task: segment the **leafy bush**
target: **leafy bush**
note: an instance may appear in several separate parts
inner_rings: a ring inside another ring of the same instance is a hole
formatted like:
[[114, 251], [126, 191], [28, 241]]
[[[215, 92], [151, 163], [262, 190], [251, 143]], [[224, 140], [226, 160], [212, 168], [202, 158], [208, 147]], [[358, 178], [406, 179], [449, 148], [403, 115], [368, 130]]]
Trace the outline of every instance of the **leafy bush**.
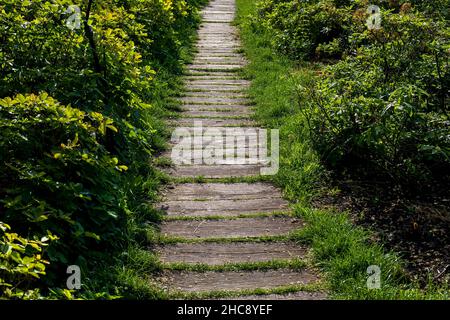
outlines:
[[[5, 71], [1, 79], [1, 97], [10, 96], [20, 93], [35, 93], [44, 91], [64, 104], [70, 104], [82, 110], [99, 112], [114, 118], [116, 124], [121, 130], [119, 136], [115, 140], [111, 137], [105, 138], [105, 144], [110, 151], [116, 150], [124, 161], [130, 162], [135, 154], [145, 154], [148, 147], [143, 143], [146, 139], [128, 139], [133, 135], [140, 133], [139, 124], [132, 116], [145, 107], [137, 94], [149, 89], [147, 73], [152, 71], [146, 66], [141, 66], [140, 57], [127, 35], [119, 29], [110, 28], [118, 20], [126, 21], [131, 19], [123, 9], [112, 6], [111, 10], [117, 9], [114, 13], [105, 11], [99, 7], [89, 17], [89, 23], [94, 23], [92, 36], [94, 43], [90, 44], [89, 27], [72, 30], [66, 26], [68, 1], [59, 1], [53, 4], [47, 1], [20, 2], [8, 0], [3, 6], [1, 36], [4, 40], [1, 63]], [[109, 25], [96, 22], [99, 21], [109, 21]], [[137, 149], [139, 152], [133, 153], [128, 151]], [[97, 61], [101, 52], [102, 60]]]
[[273, 43], [275, 48], [291, 57], [295, 59], [310, 59], [316, 57], [340, 57], [346, 48], [347, 43], [346, 39], [350, 31], [352, 16], [352, 10], [355, 6], [355, 1], [349, 1], [325, 0], [320, 1], [316, 0], [308, 1], [282, 1], [265, 0], [259, 3], [259, 11], [260, 23], [274, 34]]
[[[448, 130], [448, 88], [450, 84], [449, 55], [448, 0], [420, 1], [379, 1], [313, 0], [307, 1], [285, 0], [261, 0], [257, 19], [262, 27], [273, 35], [272, 46], [296, 60], [308, 60], [322, 58], [342, 58], [336, 64], [326, 67], [318, 81], [307, 88], [299, 88], [301, 109], [308, 122], [315, 146], [326, 162], [336, 168], [343, 169], [356, 166], [370, 167], [372, 172], [389, 176], [398, 182], [414, 185], [439, 177], [444, 178], [440, 173], [448, 171], [450, 144]], [[369, 30], [367, 24], [369, 3], [381, 7], [381, 28]]]
[[[204, 2], [203, 0], [192, 0], [188, 1], [182, 0], [127, 0], [125, 7], [129, 7], [136, 21], [144, 27], [145, 32], [149, 32], [148, 37], [152, 40], [145, 46], [137, 39], [137, 35], [132, 36], [134, 42], [141, 47], [144, 61], [150, 61], [154, 64], [167, 66], [168, 65], [176, 71], [180, 71], [178, 60], [182, 57], [180, 48], [183, 43], [183, 30], [189, 30], [199, 22], [195, 9], [200, 4]], [[135, 32], [127, 32], [132, 35]]]
[[13, 99], [7, 98], [0, 100], [0, 146], [2, 150], [0, 161], [3, 165], [0, 177], [2, 188], [0, 192], [0, 207], [3, 220], [13, 225], [19, 233], [42, 237], [49, 232], [58, 236], [59, 240], [50, 245], [46, 252], [51, 262], [66, 264], [70, 261], [79, 260], [96, 250], [118, 245], [125, 235], [126, 201], [120, 186], [122, 172], [127, 170], [126, 166], [120, 164], [117, 158], [111, 155], [101, 143], [108, 131], [117, 131], [112, 120], [104, 117], [99, 113], [93, 112], [87, 113], [75, 108], [62, 106], [46, 94], [25, 96], [19, 95]]
[[349, 39], [354, 32], [362, 32], [369, 17], [369, 5], [377, 5], [383, 10], [398, 13], [405, 13], [417, 10], [440, 19], [448, 19], [450, 4], [448, 0], [419, 1], [377, 0], [370, 1], [366, 0], [271, 0], [260, 0], [258, 4], [258, 11], [257, 22], [265, 29], [270, 31], [273, 35], [272, 41], [274, 48], [294, 59], [339, 58], [349, 53], [350, 48]]
[[429, 0], [425, 1], [421, 0], [402, 0], [400, 1], [396, 1], [400, 7], [408, 8], [412, 6], [414, 8], [430, 16], [441, 19], [450, 19], [450, 0]]
[[41, 275], [45, 275], [45, 270], [46, 266], [49, 262], [43, 259], [43, 249], [49, 241], [57, 239], [50, 234], [41, 238], [40, 240], [32, 240], [21, 237], [16, 233], [12, 233], [10, 226], [0, 221], [0, 298], [18, 298], [27, 299], [40, 297], [39, 291], [35, 289], [27, 289], [33, 281], [36, 281]]
[[[47, 272], [35, 272], [43, 281], [26, 282], [7, 293], [11, 297], [20, 297], [14, 292], [37, 292], [32, 289], [41, 286], [60, 286], [68, 264], [75, 263], [90, 270], [99, 261], [105, 260], [106, 255], [124, 249], [135, 240], [136, 232], [141, 232], [145, 221], [159, 219], [148, 203], [160, 178], [148, 161], [161, 138], [160, 125], [152, 105], [155, 100], [159, 105], [164, 89], [169, 87], [164, 74], [179, 72], [184, 47], [189, 41], [193, 27], [199, 22], [197, 10], [204, 0], [107, 0], [103, 1], [41, 0], [26, 1], [2, 0], [0, 7], [0, 221], [11, 226], [34, 246], [41, 245], [37, 241], [50, 233], [59, 238], [49, 245], [39, 259], [50, 261]], [[2, 282], [15, 285], [18, 280], [10, 275], [14, 267], [3, 255], [0, 262], [7, 275], [1, 274]], [[80, 16], [71, 5], [79, 6]], [[27, 261], [34, 257], [26, 251]], [[2, 244], [14, 240], [3, 238]], [[60, 292], [56, 287], [49, 292]]]
[[305, 94], [312, 103], [304, 108], [317, 147], [327, 161], [336, 166], [370, 163], [374, 171], [389, 175], [397, 181], [412, 185], [438, 177], [443, 178], [442, 172], [447, 172], [450, 158], [450, 144], [448, 112], [448, 88], [450, 83], [448, 27], [418, 14], [387, 14], [383, 16], [383, 29], [353, 34], [352, 38], [357, 54], [327, 68], [324, 78]]

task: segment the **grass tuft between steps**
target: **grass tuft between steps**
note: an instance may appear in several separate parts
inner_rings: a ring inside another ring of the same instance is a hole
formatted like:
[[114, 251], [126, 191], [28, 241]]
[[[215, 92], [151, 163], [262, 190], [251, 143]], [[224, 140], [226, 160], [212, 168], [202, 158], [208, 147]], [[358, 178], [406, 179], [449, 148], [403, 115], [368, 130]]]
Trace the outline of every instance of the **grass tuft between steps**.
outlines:
[[291, 239], [289, 235], [264, 236], [252, 237], [241, 237], [225, 238], [221, 237], [201, 238], [193, 238], [191, 239], [179, 237], [159, 235], [156, 239], [157, 243], [161, 245], [167, 244], [186, 243], [209, 243], [213, 242], [218, 243], [226, 243], [249, 242], [269, 242], [286, 241], [290, 241]]
[[167, 294], [170, 299], [206, 299], [235, 298], [244, 296], [265, 295], [276, 294], [280, 295], [299, 292], [301, 291], [306, 292], [314, 293], [321, 292], [326, 290], [326, 286], [322, 282], [313, 283], [301, 285], [294, 285], [282, 286], [274, 288], [268, 289], [261, 288], [244, 290], [230, 291], [220, 290], [216, 291], [200, 292], [178, 292], [174, 291]]
[[228, 184], [237, 183], [249, 183], [264, 182], [268, 182], [272, 180], [272, 177], [268, 176], [258, 175], [252, 176], [232, 177], [212, 178], [208, 178], [203, 176], [185, 177], [171, 177], [171, 182], [175, 184], [196, 183], [230, 183]]
[[219, 115], [205, 116], [199, 115], [201, 116], [183, 115], [183, 118], [188, 119], [192, 118], [195, 119], [225, 119], [244, 120], [251, 120], [251, 117], [244, 115]]
[[205, 216], [170, 216], [166, 215], [162, 217], [164, 221], [190, 221], [213, 220], [233, 220], [251, 218], [256, 218], [279, 217], [293, 217], [292, 213], [288, 211], [277, 211], [273, 212], [267, 212], [255, 213], [241, 214], [234, 216], [211, 215]]
[[228, 263], [217, 265], [211, 265], [200, 263], [193, 264], [187, 263], [163, 263], [162, 266], [163, 270], [180, 271], [206, 272], [209, 271], [219, 272], [232, 271], [253, 271], [257, 270], [261, 271], [266, 270], [287, 269], [296, 270], [303, 270], [307, 267], [308, 263], [302, 259], [296, 258], [287, 260], [283, 259], [275, 259], [267, 261], [257, 262]]

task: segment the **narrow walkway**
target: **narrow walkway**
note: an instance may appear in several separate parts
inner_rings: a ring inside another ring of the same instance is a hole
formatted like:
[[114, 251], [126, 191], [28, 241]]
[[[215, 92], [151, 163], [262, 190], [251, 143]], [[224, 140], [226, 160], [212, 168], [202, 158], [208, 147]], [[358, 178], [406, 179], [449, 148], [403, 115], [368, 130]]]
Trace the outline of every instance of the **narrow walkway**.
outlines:
[[[325, 295], [317, 290], [318, 277], [308, 268], [306, 248], [288, 241], [288, 233], [303, 225], [290, 215], [288, 203], [282, 198], [279, 190], [270, 184], [262, 182], [253, 183], [224, 181], [224, 179], [259, 175], [263, 163], [245, 164], [216, 163], [208, 165], [204, 163], [176, 166], [171, 175], [182, 178], [197, 177], [212, 178], [205, 183], [179, 183], [169, 189], [162, 207], [167, 214], [161, 227], [162, 243], [158, 250], [166, 271], [157, 281], [175, 297], [230, 297], [252, 299], [322, 299]], [[204, 132], [209, 128], [222, 129], [232, 127], [252, 128], [255, 124], [251, 119], [251, 102], [244, 93], [250, 82], [241, 78], [237, 71], [245, 65], [245, 60], [239, 52], [240, 45], [236, 30], [231, 24], [235, 14], [235, 0], [213, 0], [202, 12], [203, 22], [199, 31], [198, 52], [185, 77], [186, 92], [182, 99], [183, 116], [172, 124], [176, 127], [194, 127], [194, 122], [201, 120]], [[225, 155], [236, 151], [225, 149]], [[192, 160], [198, 159], [194, 151]], [[218, 183], [214, 178], [221, 178]]]

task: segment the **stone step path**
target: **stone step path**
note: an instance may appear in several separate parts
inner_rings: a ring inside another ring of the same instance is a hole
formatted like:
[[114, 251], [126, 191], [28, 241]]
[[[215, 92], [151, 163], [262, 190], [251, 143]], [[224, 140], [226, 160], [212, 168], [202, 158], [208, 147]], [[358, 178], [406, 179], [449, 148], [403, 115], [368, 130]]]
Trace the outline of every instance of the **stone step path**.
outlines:
[[[203, 22], [198, 32], [197, 54], [192, 64], [187, 66], [185, 80], [185, 94], [178, 98], [182, 112], [180, 118], [172, 120], [169, 124], [175, 129], [180, 129], [193, 134], [197, 132], [203, 133], [202, 144], [191, 143], [192, 153], [183, 156], [184, 161], [167, 170], [173, 177], [186, 179], [200, 177], [213, 179], [203, 183], [180, 182], [165, 191], [163, 202], [158, 205], [166, 214], [160, 228], [160, 243], [156, 249], [165, 271], [156, 279], [160, 286], [176, 297], [209, 297], [220, 291], [239, 299], [323, 299], [326, 295], [316, 288], [319, 279], [308, 263], [308, 249], [289, 240], [289, 234], [302, 227], [304, 223], [291, 215], [289, 205], [276, 187], [267, 182], [221, 181], [224, 179], [258, 177], [266, 163], [257, 157], [259, 149], [253, 144], [259, 141], [259, 130], [252, 118], [252, 101], [245, 93], [251, 82], [240, 77], [238, 70], [245, 66], [246, 60], [239, 52], [240, 43], [237, 31], [231, 24], [235, 15], [235, 0], [213, 0], [202, 11]], [[208, 156], [203, 153], [206, 148], [223, 146], [223, 138], [234, 132], [243, 133], [247, 128], [258, 134], [246, 138], [247, 145], [237, 147], [225, 145], [223, 152], [226, 156], [244, 155], [245, 163], [220, 162], [216, 153]], [[165, 153], [166, 157], [180, 156], [175, 149], [181, 142], [177, 140], [172, 142], [173, 149]], [[200, 121], [202, 129], [197, 128]]]
[[176, 289], [186, 292], [195, 292], [197, 293], [212, 292], [219, 290], [228, 291], [234, 291], [251, 290], [256, 288], [261, 289], [273, 289], [278, 287], [309, 284], [317, 280], [316, 276], [306, 271], [278, 270], [269, 270], [267, 271], [255, 271], [249, 272], [245, 271], [203, 272], [188, 272], [184, 271], [178, 272], [167, 272], [165, 277], [166, 285], [169, 288], [176, 284]]
[[227, 239], [240, 238], [255, 238], [285, 235], [290, 232], [301, 226], [301, 222], [295, 221], [293, 223], [291, 219], [277, 217], [271, 218], [262, 218], [223, 219], [219, 220], [207, 219], [199, 221], [195, 220], [194, 221], [176, 220], [163, 222], [161, 226], [161, 234], [165, 236], [170, 236], [188, 239], [204, 239], [215, 238]]
[[306, 249], [296, 244], [282, 242], [262, 243], [242, 242], [244, 243], [182, 243], [166, 246], [158, 249], [162, 262], [167, 263], [175, 263], [179, 262], [195, 264], [196, 263], [202, 263], [210, 265], [221, 265], [229, 263], [262, 262], [269, 260], [302, 258], [306, 253]]

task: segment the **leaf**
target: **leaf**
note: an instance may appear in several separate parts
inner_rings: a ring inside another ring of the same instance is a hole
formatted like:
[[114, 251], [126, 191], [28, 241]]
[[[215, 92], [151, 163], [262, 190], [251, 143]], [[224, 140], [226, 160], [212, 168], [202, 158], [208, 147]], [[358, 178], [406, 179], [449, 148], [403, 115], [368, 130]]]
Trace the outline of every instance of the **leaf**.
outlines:
[[83, 234], [87, 237], [92, 238], [99, 241], [101, 240], [100, 236], [95, 233], [91, 232], [86, 232]]
[[117, 133], [118, 131], [118, 130], [115, 126], [111, 125], [107, 125], [107, 129], [108, 128]]
[[4, 232], [6, 232], [6, 230], [10, 230], [11, 228], [9, 225], [0, 221], [0, 229]]
[[44, 92], [42, 93], [41, 93], [39, 98], [42, 100], [46, 100], [48, 97], [48, 93]]
[[33, 222], [40, 222], [44, 221], [48, 219], [48, 216], [46, 215], [40, 215], [40, 216], [33, 220]]
[[116, 166], [116, 170], [117, 169], [120, 171], [127, 171], [128, 169], [128, 167], [124, 165], [119, 165], [121, 166]]

